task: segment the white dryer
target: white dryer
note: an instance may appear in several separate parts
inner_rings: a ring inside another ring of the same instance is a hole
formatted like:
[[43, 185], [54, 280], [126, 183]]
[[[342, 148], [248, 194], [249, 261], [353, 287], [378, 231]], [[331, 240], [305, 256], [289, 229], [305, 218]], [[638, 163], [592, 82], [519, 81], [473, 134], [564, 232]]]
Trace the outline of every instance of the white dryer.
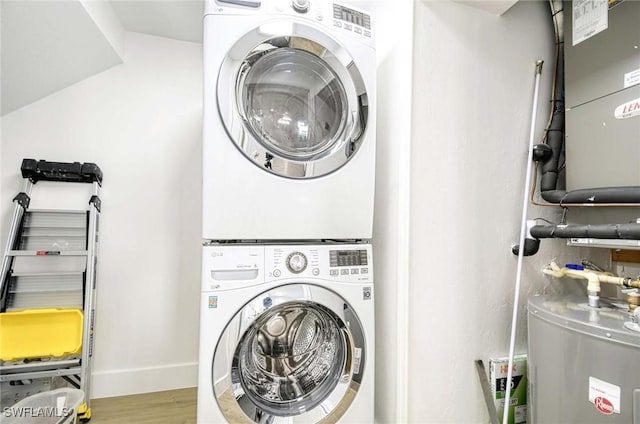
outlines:
[[368, 239], [372, 237], [375, 167], [375, 121], [376, 58], [372, 17], [369, 12], [337, 2], [322, 0], [206, 0], [204, 23], [203, 206], [203, 239], [208, 240], [279, 240]]
[[199, 374], [197, 414], [199, 424], [230, 423], [374, 423], [374, 289], [371, 245], [286, 245], [213, 245], [204, 247], [200, 337]]

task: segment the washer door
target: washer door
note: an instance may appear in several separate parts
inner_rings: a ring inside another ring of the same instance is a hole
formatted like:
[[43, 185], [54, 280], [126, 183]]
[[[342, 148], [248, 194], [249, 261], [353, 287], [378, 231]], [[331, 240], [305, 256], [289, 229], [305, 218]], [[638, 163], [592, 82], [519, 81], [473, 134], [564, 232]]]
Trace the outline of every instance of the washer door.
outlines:
[[364, 337], [362, 327], [352, 308], [342, 297], [322, 287], [306, 284], [290, 284], [273, 289], [259, 295], [244, 306], [227, 325], [219, 341], [214, 354], [212, 372], [214, 394], [221, 410], [230, 423], [334, 423], [345, 413], [359, 389], [365, 360]]
[[368, 101], [363, 79], [352, 58], [343, 46], [324, 32], [303, 23], [274, 21], [260, 26], [239, 39], [229, 51], [221, 66], [217, 86], [219, 112], [229, 135], [241, 152], [252, 162], [265, 170], [281, 176], [293, 178], [312, 178], [328, 174], [338, 169], [351, 159], [360, 146], [367, 121]]

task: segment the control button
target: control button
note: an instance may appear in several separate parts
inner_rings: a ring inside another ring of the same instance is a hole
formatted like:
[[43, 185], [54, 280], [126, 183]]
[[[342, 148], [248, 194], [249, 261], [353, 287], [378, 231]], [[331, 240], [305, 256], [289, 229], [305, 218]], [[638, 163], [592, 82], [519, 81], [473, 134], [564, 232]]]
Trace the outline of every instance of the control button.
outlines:
[[365, 36], [370, 37], [371, 37], [371, 32], [367, 30], [365, 30], [364, 33]]
[[361, 268], [360, 273], [363, 274], [368, 274], [368, 268]]
[[273, 276], [276, 277], [280, 277], [281, 275], [281, 271], [277, 269], [273, 271]]
[[316, 16], [316, 20], [319, 21], [323, 21], [323, 16], [319, 14], [317, 15]]
[[334, 26], [337, 27], [341, 28], [342, 27], [342, 23], [340, 21], [334, 20]]
[[292, 0], [291, 3], [292, 6], [295, 11], [301, 13], [307, 13], [310, 7], [310, 0]]
[[345, 23], [343, 26], [344, 29], [347, 30], [351, 31], [352, 29], [352, 25], [350, 24]]
[[312, 271], [312, 273], [314, 276], [318, 276], [320, 274], [320, 270], [318, 268], [314, 268]]
[[330, 270], [330, 276], [338, 276], [339, 274], [339, 270]]
[[349, 270], [347, 269], [341, 269], [340, 272], [341, 275], [349, 275]]
[[359, 27], [354, 27], [354, 32], [358, 34], [362, 34], [362, 29]]
[[355, 268], [352, 268], [351, 270], [351, 274], [359, 274], [359, 269]]
[[293, 252], [286, 258], [286, 265], [289, 270], [293, 273], [298, 274], [302, 272], [306, 269], [308, 262], [306, 257], [303, 253], [299, 252]]

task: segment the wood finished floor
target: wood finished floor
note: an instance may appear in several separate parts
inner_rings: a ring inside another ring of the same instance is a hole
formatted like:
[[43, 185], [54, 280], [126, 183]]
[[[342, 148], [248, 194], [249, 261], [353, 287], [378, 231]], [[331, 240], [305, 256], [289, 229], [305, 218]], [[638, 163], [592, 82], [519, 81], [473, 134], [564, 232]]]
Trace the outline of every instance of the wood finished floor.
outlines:
[[88, 424], [196, 424], [196, 406], [197, 388], [189, 388], [169, 391], [109, 398], [91, 400], [92, 417]]

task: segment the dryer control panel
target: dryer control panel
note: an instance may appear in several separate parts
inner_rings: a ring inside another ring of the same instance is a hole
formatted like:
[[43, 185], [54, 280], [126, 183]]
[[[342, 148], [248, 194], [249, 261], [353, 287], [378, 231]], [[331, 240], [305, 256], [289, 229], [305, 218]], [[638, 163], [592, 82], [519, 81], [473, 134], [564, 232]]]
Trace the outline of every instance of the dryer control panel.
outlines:
[[205, 0], [205, 16], [210, 14], [221, 15], [258, 15], [263, 16], [265, 20], [285, 16], [312, 21], [316, 24], [328, 28], [342, 36], [353, 37], [368, 44], [374, 39], [374, 29], [372, 12], [358, 7], [350, 2], [337, 2], [322, 0]]

